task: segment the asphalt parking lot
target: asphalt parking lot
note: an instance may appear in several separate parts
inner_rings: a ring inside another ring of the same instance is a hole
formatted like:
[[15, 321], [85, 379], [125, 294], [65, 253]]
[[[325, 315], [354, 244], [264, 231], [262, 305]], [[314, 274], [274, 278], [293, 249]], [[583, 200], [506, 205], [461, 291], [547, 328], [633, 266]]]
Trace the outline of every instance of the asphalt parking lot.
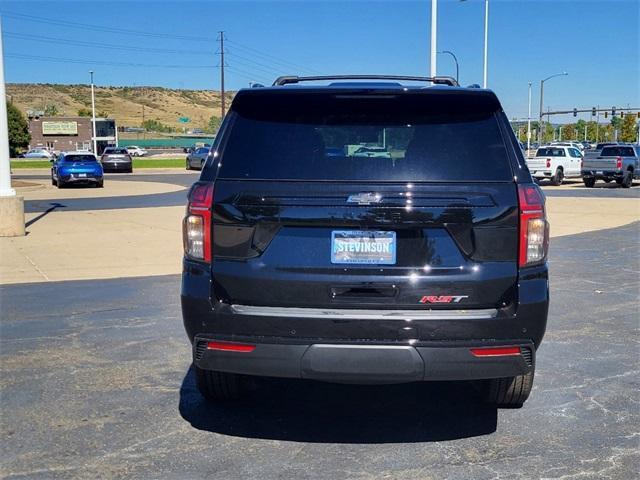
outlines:
[[[283, 478], [530, 479], [632, 479], [640, 470], [640, 348], [638, 298], [640, 291], [639, 222], [552, 238], [550, 255], [551, 305], [547, 335], [538, 354], [535, 386], [530, 400], [520, 409], [498, 410], [480, 404], [474, 389], [464, 383], [433, 383], [387, 386], [348, 386], [299, 381], [262, 380], [254, 383], [252, 397], [239, 403], [215, 406], [206, 405], [196, 390], [190, 366], [190, 348], [182, 327], [179, 303], [180, 276], [175, 274], [118, 278], [10, 284], [0, 286], [0, 351], [2, 410], [0, 421], [0, 475], [5, 478]], [[184, 206], [185, 190], [198, 174], [125, 175], [106, 179], [116, 182], [147, 182], [182, 186], [171, 192], [98, 198], [64, 198], [64, 207], [32, 224], [41, 228], [56, 215], [89, 214], [96, 210], [146, 211]], [[575, 199], [577, 205], [594, 200], [631, 200], [640, 209], [640, 185], [627, 190], [604, 186], [591, 190], [572, 184], [558, 189], [544, 187], [548, 197]], [[28, 200], [25, 208], [34, 219], [50, 208], [51, 198]]]

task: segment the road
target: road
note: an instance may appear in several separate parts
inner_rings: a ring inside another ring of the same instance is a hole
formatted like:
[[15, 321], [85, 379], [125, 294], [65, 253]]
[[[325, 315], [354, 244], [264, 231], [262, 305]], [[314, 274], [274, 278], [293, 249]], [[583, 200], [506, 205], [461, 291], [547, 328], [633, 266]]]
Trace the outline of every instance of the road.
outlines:
[[266, 380], [255, 382], [251, 398], [238, 403], [213, 406], [206, 404], [196, 390], [190, 364], [190, 349], [181, 324], [178, 275], [0, 286], [0, 350], [2, 409], [0, 420], [0, 476], [7, 478], [189, 478], [332, 479], [342, 478], [443, 479], [633, 479], [640, 470], [640, 426], [638, 302], [640, 287], [638, 244], [640, 224], [552, 239], [550, 259], [552, 302], [547, 335], [538, 354], [537, 376], [532, 396], [522, 409], [498, 410], [480, 404], [474, 390], [467, 385], [434, 383], [388, 386], [344, 386], [301, 381]]

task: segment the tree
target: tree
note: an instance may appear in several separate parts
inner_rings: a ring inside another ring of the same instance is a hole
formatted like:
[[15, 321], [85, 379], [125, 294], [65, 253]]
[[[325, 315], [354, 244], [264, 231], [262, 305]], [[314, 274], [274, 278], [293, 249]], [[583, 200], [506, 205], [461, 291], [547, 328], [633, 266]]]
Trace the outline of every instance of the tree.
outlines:
[[80, 108], [77, 112], [78, 116], [85, 117], [90, 117], [92, 116], [92, 112], [91, 109], [87, 108]]
[[53, 104], [49, 104], [48, 106], [47, 104], [44, 110], [44, 115], [47, 116], [55, 116], [59, 115], [59, 112], [57, 106]]
[[627, 114], [622, 121], [620, 127], [620, 131], [619, 140], [626, 142], [633, 142], [638, 141], [637, 134], [638, 136], [638, 128], [636, 122], [636, 116], [632, 114]]
[[623, 119], [618, 116], [613, 116], [611, 119], [611, 123], [610, 125], [613, 132], [613, 139], [617, 141], [616, 133], [617, 133], [619, 137]]
[[212, 116], [209, 120], [206, 128], [205, 129], [206, 132], [216, 134], [219, 128], [221, 123], [221, 119], [220, 117]]
[[8, 134], [9, 140], [10, 156], [15, 156], [20, 151], [27, 148], [31, 139], [28, 128], [28, 124], [27, 121], [20, 110], [11, 103], [7, 103]]
[[584, 120], [581, 119], [577, 121], [575, 126], [576, 130], [576, 139], [585, 140], [585, 128], [587, 124], [588, 123]]
[[574, 124], [566, 124], [562, 126], [562, 139], [565, 140], [575, 140], [576, 138], [576, 129]]

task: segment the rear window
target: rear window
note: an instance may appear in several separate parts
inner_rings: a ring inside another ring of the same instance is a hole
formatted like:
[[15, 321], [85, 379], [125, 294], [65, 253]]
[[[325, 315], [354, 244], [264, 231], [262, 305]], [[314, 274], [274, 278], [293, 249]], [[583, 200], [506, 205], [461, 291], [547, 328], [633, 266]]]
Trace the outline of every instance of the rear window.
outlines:
[[126, 149], [124, 148], [106, 148], [103, 153], [106, 154], [126, 154], [128, 153]]
[[249, 95], [234, 103], [232, 124], [221, 158], [220, 178], [265, 179], [410, 181], [508, 181], [513, 178], [506, 149], [495, 113], [495, 99], [454, 97], [447, 95], [380, 95], [296, 94]]
[[96, 158], [92, 155], [86, 154], [87, 155], [80, 154], [78, 155], [67, 155], [64, 157], [64, 161], [67, 162], [95, 162]]
[[631, 157], [635, 156], [634, 147], [616, 146], [612, 146], [610, 147], [604, 147], [601, 153], [601, 156], [621, 156], [625, 157], [626, 156]]
[[536, 155], [537, 157], [546, 156], [557, 157], [561, 157], [565, 156], [565, 152], [563, 148], [539, 148], [537, 151]]

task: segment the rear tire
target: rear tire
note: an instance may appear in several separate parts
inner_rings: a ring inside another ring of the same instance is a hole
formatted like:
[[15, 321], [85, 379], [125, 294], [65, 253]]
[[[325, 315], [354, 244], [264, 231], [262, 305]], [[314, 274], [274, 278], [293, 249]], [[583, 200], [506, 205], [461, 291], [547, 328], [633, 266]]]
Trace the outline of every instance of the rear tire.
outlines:
[[51, 183], [53, 186], [57, 186], [57, 182], [56, 181], [53, 177], [52, 175], [51, 179]]
[[487, 381], [485, 393], [485, 402], [501, 407], [521, 407], [529, 396], [532, 389], [534, 376], [534, 370], [524, 375], [513, 377], [493, 379]]
[[561, 169], [557, 169], [554, 175], [551, 180], [552, 185], [556, 186], [560, 186], [563, 182], [564, 176], [563, 172]]
[[101, 182], [96, 183], [96, 188], [103, 188], [104, 186], [104, 181], [99, 181]]
[[632, 186], [633, 180], [633, 172], [631, 171], [627, 171], [624, 176], [622, 180], [621, 185], [623, 188], [629, 188]]
[[596, 180], [595, 178], [583, 178], [583, 182], [586, 188], [593, 188], [595, 184]]
[[242, 391], [242, 377], [236, 374], [202, 369], [194, 365], [196, 380], [196, 384], [199, 391], [206, 400], [211, 402], [235, 400], [241, 397]]

